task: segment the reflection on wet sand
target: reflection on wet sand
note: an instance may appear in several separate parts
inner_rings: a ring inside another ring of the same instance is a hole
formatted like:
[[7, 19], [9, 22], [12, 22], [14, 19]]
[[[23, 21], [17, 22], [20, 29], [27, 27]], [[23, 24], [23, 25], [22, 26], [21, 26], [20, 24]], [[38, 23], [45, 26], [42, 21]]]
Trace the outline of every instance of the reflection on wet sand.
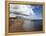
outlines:
[[11, 18], [10, 21], [10, 31], [13, 32], [19, 32], [28, 31], [32, 31], [34, 28], [34, 24], [31, 24], [33, 23], [29, 20], [19, 19], [15, 19]]
[[10, 26], [9, 24], [10, 29], [9, 27], [9, 32], [28, 32], [37, 31], [41, 31], [42, 29], [42, 20], [36, 21], [38, 20], [30, 20], [18, 18], [10, 18]]

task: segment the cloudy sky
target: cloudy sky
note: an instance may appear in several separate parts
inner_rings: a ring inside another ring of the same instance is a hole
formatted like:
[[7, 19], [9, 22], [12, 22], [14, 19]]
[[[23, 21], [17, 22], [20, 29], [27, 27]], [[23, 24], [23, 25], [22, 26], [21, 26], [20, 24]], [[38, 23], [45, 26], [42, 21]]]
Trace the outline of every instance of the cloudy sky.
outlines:
[[[10, 4], [10, 12], [11, 14], [10, 15], [11, 17], [16, 16], [21, 16], [25, 18], [32, 19], [42, 19], [42, 6], [40, 5], [35, 6], [37, 5], [27, 5], [15, 4]], [[24, 15], [21, 15], [22, 14]]]

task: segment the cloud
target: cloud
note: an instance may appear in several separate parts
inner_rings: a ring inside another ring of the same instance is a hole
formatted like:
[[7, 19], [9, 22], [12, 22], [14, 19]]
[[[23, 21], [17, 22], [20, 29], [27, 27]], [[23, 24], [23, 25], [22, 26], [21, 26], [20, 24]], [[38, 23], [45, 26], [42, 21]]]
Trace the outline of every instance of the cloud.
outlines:
[[[29, 16], [24, 16], [24, 15], [21, 15], [21, 17], [27, 18], [27, 19], [42, 19], [36, 15], [36, 13], [33, 11], [33, 8], [35, 8], [35, 7], [33, 7], [32, 5], [20, 5], [20, 4], [10, 4], [10, 13], [19, 13], [19, 14], [24, 14]], [[16, 14], [15, 15], [16, 15]], [[19, 16], [20, 16], [20, 15]]]

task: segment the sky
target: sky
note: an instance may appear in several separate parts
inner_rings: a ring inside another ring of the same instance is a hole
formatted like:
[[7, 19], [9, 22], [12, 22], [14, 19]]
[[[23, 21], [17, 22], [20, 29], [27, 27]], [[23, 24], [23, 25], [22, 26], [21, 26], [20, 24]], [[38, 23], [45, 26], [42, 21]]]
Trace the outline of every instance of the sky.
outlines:
[[[42, 8], [43, 10], [42, 5], [36, 5], [38, 6], [34, 5], [26, 5], [14, 4], [10, 4], [10, 14], [11, 12], [10, 16], [16, 16], [14, 15], [19, 16], [29, 19], [42, 19]], [[17, 13], [15, 12], [22, 14], [29, 15], [27, 16], [15, 14], [12, 13]]]
[[42, 18], [43, 13], [43, 9], [41, 5], [37, 6], [34, 6], [33, 11], [36, 13], [37, 17], [38, 19], [38, 17]]

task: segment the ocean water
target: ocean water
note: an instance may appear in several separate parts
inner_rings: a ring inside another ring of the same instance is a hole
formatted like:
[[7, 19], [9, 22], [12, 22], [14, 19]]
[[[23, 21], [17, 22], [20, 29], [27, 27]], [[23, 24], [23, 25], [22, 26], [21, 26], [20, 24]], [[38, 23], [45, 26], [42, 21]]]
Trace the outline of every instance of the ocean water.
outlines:
[[36, 31], [42, 31], [43, 26], [43, 22], [42, 21], [44, 20], [40, 19], [36, 19], [38, 20], [33, 20], [31, 21], [36, 23], [34, 23], [35, 25]]

